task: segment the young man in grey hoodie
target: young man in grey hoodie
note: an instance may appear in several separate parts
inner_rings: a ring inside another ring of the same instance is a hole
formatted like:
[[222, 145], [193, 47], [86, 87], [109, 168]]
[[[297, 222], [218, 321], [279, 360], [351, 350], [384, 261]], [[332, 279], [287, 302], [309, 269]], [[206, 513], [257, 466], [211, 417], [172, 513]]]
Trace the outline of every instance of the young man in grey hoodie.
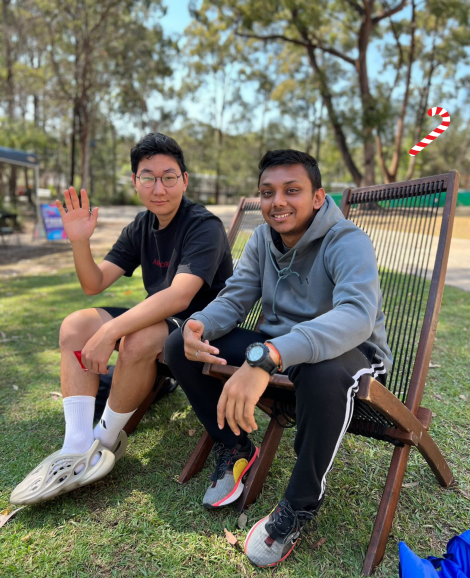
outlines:
[[[278, 371], [287, 374], [294, 384], [295, 392], [268, 391], [275, 397], [296, 406], [297, 430], [295, 444], [297, 460], [283, 498], [271, 513], [253, 526], [245, 540], [245, 553], [254, 564], [261, 567], [276, 565], [291, 553], [306, 522], [314, 517], [323, 500], [326, 478], [353, 413], [354, 398], [360, 376], [369, 373], [383, 382], [392, 362], [391, 353], [386, 341], [380, 286], [375, 254], [369, 237], [344, 216], [321, 186], [321, 176], [315, 158], [293, 149], [267, 152], [259, 164], [259, 185], [261, 209], [266, 222], [255, 230], [234, 273], [216, 299], [202, 311], [191, 315], [181, 332], [172, 332], [165, 346], [166, 361], [188, 397], [197, 415], [215, 442], [216, 467], [203, 500], [205, 508], [217, 508], [233, 502], [241, 495], [245, 478], [259, 452], [247, 435], [258, 428], [253, 415], [256, 403], [267, 388], [270, 375]], [[241, 366], [222, 388], [221, 381], [202, 374], [203, 362]], [[260, 297], [265, 321], [256, 332], [237, 328]]]

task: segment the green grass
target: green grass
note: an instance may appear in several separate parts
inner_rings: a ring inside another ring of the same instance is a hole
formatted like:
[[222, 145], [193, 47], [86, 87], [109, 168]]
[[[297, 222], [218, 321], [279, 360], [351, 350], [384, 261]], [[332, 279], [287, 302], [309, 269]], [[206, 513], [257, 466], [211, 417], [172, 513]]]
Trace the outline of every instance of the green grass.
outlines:
[[[227, 526], [242, 542], [250, 525], [268, 512], [282, 495], [294, 463], [293, 431], [286, 432], [260, 498], [248, 511], [248, 526], [244, 531], [237, 528], [238, 513], [231, 507], [215, 513], [202, 510], [201, 501], [208, 481], [209, 467], [183, 487], [175, 483], [202, 430], [181, 389], [154, 406], [131, 439], [127, 454], [104, 480], [41, 505], [27, 507], [0, 529], [0, 577], [16, 578], [157, 576], [166, 578], [259, 576], [352, 578], [359, 576], [392, 450], [388, 444], [347, 435], [328, 479], [327, 498], [318, 518], [318, 532], [309, 531], [295, 553], [275, 570], [254, 570], [241, 551], [231, 547], [224, 538], [223, 528]], [[60, 389], [58, 335], [61, 319], [76, 309], [99, 305], [131, 306], [142, 299], [141, 278], [122, 279], [102, 296], [87, 297], [82, 294], [71, 269], [50, 275], [15, 278], [0, 283], [1, 340], [0, 348], [0, 443], [0, 510], [9, 506], [9, 492], [40, 460], [60, 446], [64, 429], [61, 402], [49, 394]], [[413, 449], [385, 558], [375, 575], [389, 578], [398, 576], [397, 543], [403, 539], [420, 555], [441, 554], [451, 536], [468, 529], [470, 505], [470, 420], [469, 345], [470, 294], [446, 287], [432, 362], [441, 366], [430, 370], [424, 404], [436, 414], [431, 430], [455, 474], [458, 486], [443, 491], [419, 453]], [[322, 536], [327, 542], [317, 551], [312, 546]]]

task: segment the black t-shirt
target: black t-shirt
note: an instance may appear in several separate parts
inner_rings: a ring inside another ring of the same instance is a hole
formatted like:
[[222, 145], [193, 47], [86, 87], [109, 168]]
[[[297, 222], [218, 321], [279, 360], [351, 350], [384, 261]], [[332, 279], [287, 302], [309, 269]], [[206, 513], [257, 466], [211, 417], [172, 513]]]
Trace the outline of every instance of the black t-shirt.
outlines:
[[233, 274], [233, 267], [231, 254], [226, 233], [221, 221], [204, 207], [193, 202], [183, 196], [179, 209], [169, 225], [162, 230], [158, 230], [158, 217], [148, 210], [137, 215], [134, 221], [124, 228], [119, 238], [105, 259], [125, 270], [125, 276], [130, 277], [138, 266], [142, 266], [142, 273], [144, 286], [149, 296], [169, 287], [177, 273], [190, 273], [203, 279], [204, 283], [186, 310], [175, 314], [175, 316], [185, 319], [195, 312], [201, 310], [211, 302], [225, 285], [225, 281]]

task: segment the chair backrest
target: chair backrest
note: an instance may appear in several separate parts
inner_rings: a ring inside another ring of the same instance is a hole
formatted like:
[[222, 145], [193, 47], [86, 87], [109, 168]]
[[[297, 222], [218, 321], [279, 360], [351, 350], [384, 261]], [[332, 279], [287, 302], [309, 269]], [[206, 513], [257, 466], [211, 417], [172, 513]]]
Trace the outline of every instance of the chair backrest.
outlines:
[[345, 190], [341, 206], [343, 214], [366, 232], [372, 240], [377, 258], [382, 292], [388, 341], [394, 358], [394, 364], [387, 381], [387, 386], [415, 415], [421, 402], [435, 335], [443, 291], [460, 175], [455, 171], [448, 173], [405, 182]]
[[[259, 198], [242, 198], [235, 214], [228, 232], [228, 238], [232, 253], [234, 268], [237, 266], [246, 244], [252, 235], [255, 228], [265, 222], [260, 209], [260, 202]], [[262, 314], [262, 305], [260, 299], [251, 309], [244, 322], [240, 324], [240, 327], [251, 330], [256, 330]]]
[[[394, 364], [387, 381], [387, 387], [416, 414], [421, 402], [434, 339], [443, 291], [460, 175], [453, 171], [445, 174], [405, 182], [344, 190], [341, 206], [343, 214], [366, 232], [372, 240], [377, 256], [388, 340], [394, 359]], [[256, 225], [263, 224], [259, 198], [242, 199], [229, 232], [235, 267]], [[358, 404], [353, 418], [379, 424], [380, 431], [391, 424], [371, 408]], [[259, 301], [252, 309], [242, 327], [254, 330], [262, 311]]]

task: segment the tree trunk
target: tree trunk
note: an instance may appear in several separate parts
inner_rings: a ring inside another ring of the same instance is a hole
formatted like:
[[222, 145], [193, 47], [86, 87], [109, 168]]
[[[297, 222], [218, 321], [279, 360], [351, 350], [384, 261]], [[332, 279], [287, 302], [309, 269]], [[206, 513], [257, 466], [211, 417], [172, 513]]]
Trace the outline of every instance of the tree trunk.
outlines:
[[77, 125], [78, 107], [76, 103], [74, 103], [72, 118], [71, 142], [70, 165], [70, 186], [74, 186], [75, 169], [76, 147], [76, 137]]
[[14, 63], [10, 41], [11, 37], [10, 26], [10, 19], [9, 10], [10, 0], [3, 0], [2, 5], [3, 27], [4, 46], [5, 54], [6, 80], [7, 111], [10, 122], [14, 119], [15, 113], [15, 91], [14, 82], [13, 65]]
[[386, 166], [379, 128], [377, 132], [376, 140], [379, 163], [385, 183], [396, 182], [401, 154], [401, 149], [404, 130], [404, 120], [409, 99], [412, 66], [414, 62], [415, 40], [416, 19], [415, 0], [412, 0], [411, 36], [409, 52], [409, 56], [406, 79], [405, 92], [400, 112], [397, 123], [397, 127], [395, 135], [393, 154], [389, 170]]
[[33, 101], [34, 119], [34, 123], [35, 127], [39, 127], [39, 98], [35, 93], [33, 96]]
[[217, 139], [216, 164], [216, 170], [215, 193], [215, 202], [217, 205], [220, 203], [221, 183], [220, 184], [221, 176], [221, 159], [224, 139], [224, 135], [221, 129], [216, 129]]
[[[437, 34], [435, 34], [431, 54], [431, 60], [427, 82], [421, 93], [420, 103], [418, 111], [415, 132], [413, 141], [413, 145], [419, 142], [423, 126], [425, 115], [428, 108], [428, 100], [434, 72], [438, 66], [435, 62], [435, 47]], [[416, 160], [416, 155], [409, 157], [409, 162], [406, 180], [410, 180], [413, 176]], [[437, 22], [435, 28], [437, 31]]]
[[29, 180], [28, 168], [24, 168], [25, 186], [25, 194], [28, 200], [28, 205], [34, 209], [36, 208], [36, 204], [34, 200], [33, 199], [33, 190], [31, 187], [30, 189]]
[[80, 133], [80, 141], [81, 163], [81, 188], [87, 189], [89, 181], [89, 129], [88, 114], [85, 114], [81, 121], [82, 123]]
[[15, 209], [17, 205], [17, 191], [16, 193], [17, 185], [17, 165], [11, 165], [11, 169], [9, 183], [9, 192], [10, 202]]
[[323, 111], [323, 102], [321, 102], [319, 116], [317, 126], [317, 132], [316, 151], [316, 155], [315, 157], [318, 163], [320, 162], [320, 158], [321, 136], [322, 123]]
[[80, 152], [81, 164], [81, 188], [87, 189], [89, 182], [89, 164], [90, 152], [89, 148], [90, 144], [89, 142], [90, 138], [90, 115], [87, 109], [87, 105], [82, 103], [79, 104], [78, 111], [79, 133]]
[[[362, 181], [363, 176], [358, 169], [350, 153], [342, 127], [337, 116], [334, 108], [332, 96], [328, 89], [325, 77], [323, 72], [318, 65], [315, 54], [314, 48], [310, 45], [307, 49], [310, 64], [318, 78], [323, 105], [326, 107], [338, 147], [342, 155], [345, 164], [351, 175], [356, 186], [360, 186]], [[308, 35], [305, 37], [308, 39]]]
[[375, 184], [375, 150], [373, 130], [373, 124], [374, 104], [370, 91], [367, 66], [367, 53], [369, 41], [372, 30], [372, 24], [371, 13], [366, 9], [359, 33], [358, 40], [358, 48], [359, 54], [356, 66], [358, 75], [363, 115], [363, 135], [364, 173], [361, 186], [367, 186]]
[[268, 97], [269, 96], [265, 95], [263, 110], [262, 114], [262, 118], [260, 134], [259, 148], [259, 152], [258, 155], [261, 159], [264, 154], [265, 150], [265, 130], [266, 132], [265, 122], [267, 109]]
[[114, 126], [112, 122], [110, 124], [111, 129], [112, 149], [112, 159], [111, 168], [112, 172], [111, 176], [112, 188], [112, 198], [115, 199], [117, 195], [117, 181], [116, 177], [117, 157], [117, 144], [116, 131]]

